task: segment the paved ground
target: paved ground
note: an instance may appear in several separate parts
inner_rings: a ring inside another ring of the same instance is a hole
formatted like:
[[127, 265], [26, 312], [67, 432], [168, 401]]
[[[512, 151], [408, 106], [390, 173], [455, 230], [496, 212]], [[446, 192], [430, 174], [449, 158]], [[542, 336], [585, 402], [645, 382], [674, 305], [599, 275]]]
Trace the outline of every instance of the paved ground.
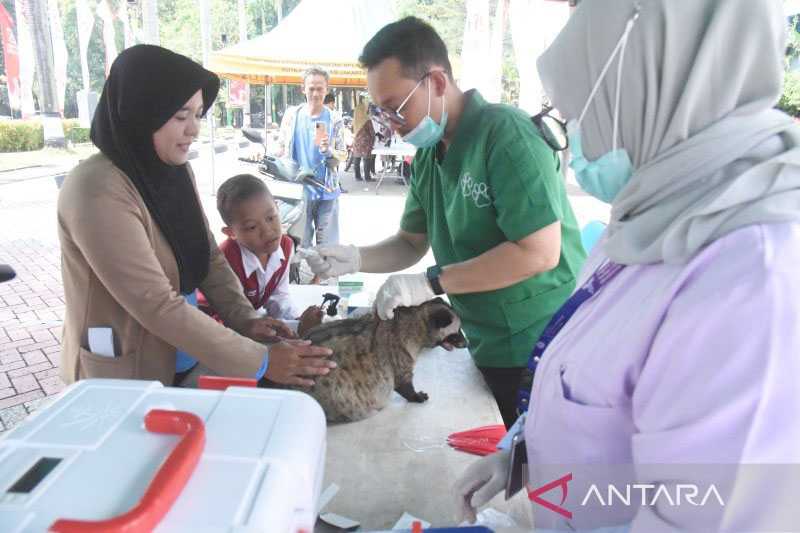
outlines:
[[[64, 387], [57, 375], [64, 305], [60, 274], [60, 257], [56, 232], [57, 180], [41, 167], [17, 172], [0, 170], [0, 264], [10, 264], [19, 274], [14, 281], [0, 285], [0, 434], [14, 426]], [[362, 245], [376, 242], [396, 232], [404, 201], [405, 187], [387, 178], [376, 196], [374, 183], [355, 182], [351, 173], [347, 173], [342, 183], [349, 192], [340, 201], [341, 242]], [[211, 175], [210, 154], [207, 150], [192, 162], [205, 209], [213, 229], [222, 227], [212, 193], [226, 178], [240, 172], [255, 172], [255, 167], [239, 162], [236, 157], [247, 153], [230, 150], [215, 156], [215, 174]], [[581, 226], [592, 219], [607, 220], [608, 208], [582, 193], [573, 183], [567, 182], [570, 199]], [[368, 287], [376, 287], [384, 276], [370, 275], [365, 278]], [[433, 260], [429, 258], [408, 271], [420, 271]]]
[[57, 375], [61, 330], [64, 308], [59, 262], [59, 251], [57, 247], [44, 244], [34, 239], [21, 239], [0, 244], [0, 262], [12, 264], [18, 273], [18, 278], [11, 282], [0, 285], [0, 430], [10, 428], [25, 417], [47, 396], [58, 392], [64, 387]]

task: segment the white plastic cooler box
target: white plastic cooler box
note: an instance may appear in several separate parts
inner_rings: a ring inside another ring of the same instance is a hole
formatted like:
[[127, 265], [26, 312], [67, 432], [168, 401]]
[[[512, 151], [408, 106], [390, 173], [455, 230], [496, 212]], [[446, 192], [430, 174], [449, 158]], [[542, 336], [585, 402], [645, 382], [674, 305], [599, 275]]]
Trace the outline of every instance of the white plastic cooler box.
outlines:
[[96, 379], [81, 381], [67, 388], [58, 399], [0, 439], [0, 529], [3, 533], [52, 531], [99, 532], [243, 532], [310, 533], [313, 529], [324, 466], [326, 425], [323, 411], [313, 398], [298, 392], [235, 386], [222, 390], [164, 388], [159, 382]]

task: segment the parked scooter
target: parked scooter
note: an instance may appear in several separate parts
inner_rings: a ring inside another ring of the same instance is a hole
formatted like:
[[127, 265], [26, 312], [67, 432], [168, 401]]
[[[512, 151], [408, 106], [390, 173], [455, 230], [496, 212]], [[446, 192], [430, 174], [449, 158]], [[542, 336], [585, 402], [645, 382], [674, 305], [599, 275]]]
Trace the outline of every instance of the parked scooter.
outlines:
[[[258, 163], [259, 167], [259, 172], [276, 180], [294, 183], [307, 184], [324, 190], [328, 192], [333, 192], [323, 183], [317, 180], [313, 170], [300, 167], [295, 161], [289, 158], [278, 158], [267, 154], [266, 147], [262, 133], [260, 130], [249, 128], [242, 128], [242, 133], [250, 142], [261, 145], [264, 150], [264, 154], [262, 158]], [[244, 161], [253, 162], [247, 159], [241, 159]]]

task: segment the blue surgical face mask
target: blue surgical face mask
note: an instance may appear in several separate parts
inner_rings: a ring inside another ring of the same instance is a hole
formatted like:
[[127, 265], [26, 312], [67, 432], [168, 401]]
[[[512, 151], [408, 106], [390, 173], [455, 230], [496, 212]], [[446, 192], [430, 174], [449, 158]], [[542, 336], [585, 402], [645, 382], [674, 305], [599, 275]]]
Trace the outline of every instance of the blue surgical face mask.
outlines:
[[[625, 149], [617, 148], [621, 76], [625, 49], [630, 31], [639, 14], [638, 9], [628, 22], [624, 32], [609, 58], [591, 92], [578, 120], [570, 120], [567, 125], [567, 135], [572, 158], [569, 165], [573, 170], [580, 187], [589, 194], [607, 203], [612, 203], [614, 199], [630, 179], [633, 173], [633, 167], [629, 154]], [[619, 54], [615, 108], [614, 112], [612, 150], [593, 161], [587, 160], [583, 152], [580, 125], [610, 66], [617, 54]]]
[[605, 154], [593, 161], [588, 161], [584, 156], [582, 150], [580, 129], [575, 121], [570, 121], [567, 125], [568, 140], [572, 158], [569, 165], [573, 170], [577, 180], [582, 189], [592, 196], [602, 201], [610, 204], [630, 179], [633, 173], [633, 167], [627, 151], [623, 149], [615, 149]]
[[[431, 98], [431, 94], [429, 78], [426, 78], [428, 87], [428, 107], [427, 114], [415, 128], [402, 137], [404, 141], [408, 142], [418, 148], [426, 148], [434, 145], [440, 141], [443, 136], [447, 122], [448, 117], [445, 108], [445, 98], [443, 94], [442, 114], [440, 123], [437, 124], [430, 115]], [[398, 113], [421, 83], [421, 80], [397, 110]]]

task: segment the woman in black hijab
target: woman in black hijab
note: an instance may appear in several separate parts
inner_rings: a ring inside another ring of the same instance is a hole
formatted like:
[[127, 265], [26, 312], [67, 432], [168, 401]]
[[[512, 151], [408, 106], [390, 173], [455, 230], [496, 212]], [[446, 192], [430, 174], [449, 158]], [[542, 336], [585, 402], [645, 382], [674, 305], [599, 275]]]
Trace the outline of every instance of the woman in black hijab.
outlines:
[[[216, 246], [200, 203], [188, 161], [188, 149], [198, 134], [200, 121], [212, 104], [220, 87], [217, 76], [185, 57], [156, 46], [138, 45], [123, 51], [114, 62], [100, 98], [91, 129], [91, 139], [101, 152], [78, 165], [65, 180], [59, 199], [58, 214], [66, 308], [61, 361], [61, 377], [68, 383], [87, 377], [157, 379], [170, 386], [175, 378], [177, 350], [188, 352], [216, 373], [233, 376], [268, 378], [279, 383], [310, 384], [304, 377], [327, 373], [332, 364], [324, 358], [331, 352], [299, 342], [280, 342], [266, 346], [253, 340], [274, 339], [275, 329], [283, 331], [282, 323], [258, 317], [243, 293], [239, 281]], [[185, 300], [199, 287], [232, 330], [217, 323]]]

